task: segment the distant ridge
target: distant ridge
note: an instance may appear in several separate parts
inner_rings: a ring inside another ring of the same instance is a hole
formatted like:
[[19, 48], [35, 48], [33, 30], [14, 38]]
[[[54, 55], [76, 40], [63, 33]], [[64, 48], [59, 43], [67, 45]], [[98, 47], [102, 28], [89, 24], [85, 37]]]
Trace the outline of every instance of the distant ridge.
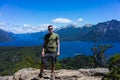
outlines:
[[12, 40], [12, 36], [9, 35], [9, 33], [5, 31], [0, 29], [0, 42], [2, 42]]
[[75, 26], [73, 25], [67, 28], [64, 28], [60, 30], [56, 31], [60, 36], [62, 41], [120, 41], [120, 21], [115, 20], [111, 20], [111, 21], [102, 22], [95, 25], [89, 26], [91, 27], [86, 26], [86, 25], [81, 28], [79, 27], [75, 28]]
[[[76, 27], [76, 26], [71, 24], [64, 27], [60, 29], [56, 29], [55, 32], [59, 34], [61, 42], [62, 41], [120, 41], [120, 21], [114, 20], [115, 19], [108, 21], [104, 22], [101, 22], [95, 25], [89, 24], [84, 25], [83, 27]], [[34, 39], [32, 40], [36, 39], [40, 39], [43, 40], [44, 35], [47, 33], [47, 30], [45, 31], [33, 33], [19, 34], [9, 33], [5, 31], [0, 29], [0, 42], [4, 41], [8, 41], [12, 39], [24, 39], [22, 40], [26, 39], [25, 40], [29, 39], [27, 40]]]

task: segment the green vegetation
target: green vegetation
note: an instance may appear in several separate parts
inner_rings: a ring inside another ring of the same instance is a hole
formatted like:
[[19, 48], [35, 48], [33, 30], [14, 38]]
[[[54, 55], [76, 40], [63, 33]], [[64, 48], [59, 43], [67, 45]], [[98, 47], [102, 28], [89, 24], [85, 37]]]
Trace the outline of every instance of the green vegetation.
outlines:
[[90, 49], [93, 51], [94, 60], [94, 64], [95, 62], [96, 67], [105, 67], [107, 62], [107, 60], [105, 60], [105, 54], [104, 54], [106, 50], [113, 47], [112, 45], [100, 45], [96, 46]]
[[120, 54], [115, 54], [114, 57], [113, 55], [109, 61], [108, 67], [110, 71], [110, 72], [105, 75], [103, 80], [120, 80]]
[[[2, 76], [7, 75], [11, 75], [15, 73], [17, 71], [24, 68], [30, 67], [37, 68], [39, 69], [40, 67], [41, 62], [40, 59], [41, 46], [35, 46], [31, 47], [0, 47], [0, 75]], [[81, 55], [76, 55], [78, 56], [71, 57], [59, 60], [58, 62], [57, 60], [56, 69], [74, 69], [85, 68], [89, 68], [94, 67], [95, 63], [94, 65], [93, 59], [94, 61], [93, 57], [89, 56]], [[50, 67], [49, 63], [47, 68], [51, 68]]]
[[60, 62], [62, 66], [62, 68], [67, 69], [74, 69], [87, 68], [91, 68], [95, 67], [94, 60], [95, 59], [91, 56], [79, 55], [77, 55], [71, 58], [72, 57], [70, 57], [60, 60]]
[[0, 75], [11, 75], [17, 71], [23, 68], [30, 67], [39, 68], [40, 66], [40, 61], [41, 63], [40, 58], [41, 47], [39, 46], [34, 46], [36, 47], [32, 46], [34, 47], [0, 47]]
[[[10, 75], [14, 74], [15, 72], [21, 69], [30, 67], [39, 69], [40, 67], [41, 62], [40, 59], [41, 46], [34, 46], [30, 47], [0, 47], [0, 74], [1, 76]], [[97, 67], [95, 61], [95, 57], [93, 56], [77, 55], [73, 57], [71, 57], [65, 58], [57, 61], [56, 68], [57, 69], [72, 69], [89, 68], [93, 68]], [[117, 54], [110, 58], [110, 59], [107, 65], [109, 66], [107, 66], [110, 70], [110, 72], [106, 74], [103, 80], [119, 80], [120, 78], [120, 54]], [[102, 48], [101, 46], [100, 52], [103, 49], [104, 50], [108, 48], [104, 46]], [[49, 67], [47, 68], [50, 68], [50, 65], [48, 64]]]

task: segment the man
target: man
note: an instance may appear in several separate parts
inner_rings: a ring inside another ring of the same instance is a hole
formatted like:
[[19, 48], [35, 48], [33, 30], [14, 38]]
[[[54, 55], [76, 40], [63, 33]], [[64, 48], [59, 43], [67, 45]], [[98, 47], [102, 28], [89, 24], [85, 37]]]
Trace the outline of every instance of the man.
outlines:
[[41, 78], [43, 75], [42, 75], [44, 68], [50, 58], [51, 60], [52, 65], [51, 68], [51, 76], [52, 80], [55, 80], [52, 78], [55, 78], [54, 74], [56, 59], [57, 61], [57, 56], [61, 55], [60, 54], [60, 43], [58, 34], [54, 33], [53, 30], [53, 26], [51, 25], [49, 25], [48, 28], [49, 33], [44, 36], [44, 42], [42, 50], [42, 55], [41, 53], [42, 57], [42, 65], [41, 65], [39, 77]]

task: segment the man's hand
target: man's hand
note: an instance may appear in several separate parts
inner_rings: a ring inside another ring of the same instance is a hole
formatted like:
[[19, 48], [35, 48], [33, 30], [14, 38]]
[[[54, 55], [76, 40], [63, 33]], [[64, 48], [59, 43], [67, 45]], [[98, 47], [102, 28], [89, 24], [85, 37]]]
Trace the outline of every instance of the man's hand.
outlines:
[[43, 50], [42, 55], [42, 57], [44, 57], [44, 53], [45, 54]]
[[61, 53], [57, 52], [57, 56], [61, 55], [59, 54]]

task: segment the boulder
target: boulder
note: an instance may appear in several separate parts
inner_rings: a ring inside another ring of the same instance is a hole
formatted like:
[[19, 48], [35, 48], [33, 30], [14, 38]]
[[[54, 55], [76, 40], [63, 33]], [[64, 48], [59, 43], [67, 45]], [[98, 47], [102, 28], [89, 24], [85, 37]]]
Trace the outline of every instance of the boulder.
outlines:
[[[84, 69], [72, 70], [68, 70], [64, 69], [58, 70], [55, 71], [55, 77], [56, 75], [55, 79], [56, 78], [55, 80], [101, 80], [103, 76], [103, 75], [108, 72], [110, 71], [106, 68], [98, 68], [94, 69], [95, 68], [91, 69]], [[0, 80], [50, 80], [51, 71], [49, 70], [44, 70], [43, 77], [44, 78], [38, 79], [37, 77], [40, 71], [39, 69], [31, 68], [25, 68], [23, 69], [22, 69], [18, 71], [12, 76], [5, 76], [1, 77], [0, 75]]]

